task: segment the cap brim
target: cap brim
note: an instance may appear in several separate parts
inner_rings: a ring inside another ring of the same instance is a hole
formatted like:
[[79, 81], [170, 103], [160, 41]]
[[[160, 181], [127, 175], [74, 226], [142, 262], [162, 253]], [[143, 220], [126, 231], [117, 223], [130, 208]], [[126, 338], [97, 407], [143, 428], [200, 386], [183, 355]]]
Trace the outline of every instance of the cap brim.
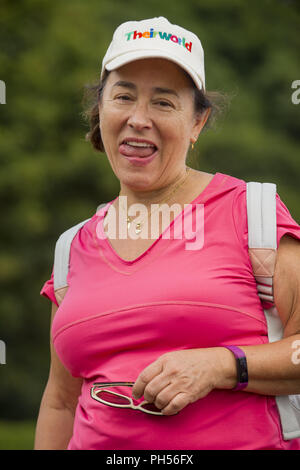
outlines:
[[163, 58], [167, 60], [171, 61], [175, 63], [186, 71], [190, 75], [198, 89], [204, 89], [205, 91], [205, 86], [200, 78], [193, 71], [181, 58], [177, 58], [175, 55], [171, 55], [161, 50], [145, 50], [141, 51], [135, 51], [127, 52], [113, 59], [103, 66], [101, 73], [101, 77], [102, 79], [105, 69], [111, 71], [131, 62], [138, 60], [150, 58]]

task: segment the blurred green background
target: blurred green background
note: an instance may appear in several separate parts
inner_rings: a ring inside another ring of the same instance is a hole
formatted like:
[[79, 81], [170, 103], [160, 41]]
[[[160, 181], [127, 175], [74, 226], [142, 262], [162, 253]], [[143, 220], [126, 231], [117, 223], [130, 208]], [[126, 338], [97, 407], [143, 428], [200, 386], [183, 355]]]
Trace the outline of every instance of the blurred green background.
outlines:
[[49, 1], [25, 0], [16, 1], [0, 0], [0, 79], [6, 83], [6, 105], [0, 105], [0, 201], [2, 214], [0, 260], [0, 339], [6, 343], [6, 365], [0, 365], [0, 449], [32, 449], [34, 428], [49, 369], [49, 336], [50, 302], [39, 295], [43, 283], [50, 277], [56, 239], [66, 229], [93, 215], [98, 205], [117, 196], [119, 185], [108, 164], [105, 155], [95, 152], [85, 138], [87, 127], [81, 115], [83, 86], [96, 80], [100, 71], [102, 58], [116, 27], [124, 21], [162, 16], [196, 33], [204, 45], [207, 90], [228, 93], [232, 96], [231, 105], [215, 128], [202, 133], [194, 152], [196, 159], [193, 166], [204, 171], [227, 173], [246, 180], [276, 182], [279, 194], [296, 221], [300, 222], [299, 187], [300, 176], [299, 141], [300, 106], [292, 103], [292, 82], [300, 78], [299, 61], [300, 39], [300, 9], [298, 0], [255, 0], [251, 2], [232, 0], [139, 1], [81, 0]]

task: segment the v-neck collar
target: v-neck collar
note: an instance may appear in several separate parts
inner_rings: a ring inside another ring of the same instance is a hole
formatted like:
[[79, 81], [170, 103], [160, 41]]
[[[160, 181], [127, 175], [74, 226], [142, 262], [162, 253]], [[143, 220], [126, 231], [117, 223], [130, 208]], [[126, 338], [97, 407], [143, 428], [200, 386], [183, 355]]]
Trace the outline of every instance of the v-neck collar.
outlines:
[[[103, 228], [103, 222], [109, 208], [114, 201], [118, 199], [119, 195], [100, 209], [97, 213], [99, 217], [97, 221], [97, 233], [96, 238], [100, 256], [106, 262], [113, 268], [126, 274], [129, 274], [133, 271], [140, 268], [141, 264], [151, 262], [152, 259], [157, 257], [168, 245], [173, 239], [168, 239], [162, 237], [167, 231], [171, 229], [172, 225], [176, 223], [177, 219], [183, 215], [184, 209], [176, 216], [159, 236], [143, 253], [133, 260], [125, 260], [118, 254], [112, 246]], [[217, 172], [206, 186], [195, 199], [186, 205], [192, 207], [192, 205], [198, 203], [203, 205], [211, 193], [211, 192], [223, 179], [227, 175]]]

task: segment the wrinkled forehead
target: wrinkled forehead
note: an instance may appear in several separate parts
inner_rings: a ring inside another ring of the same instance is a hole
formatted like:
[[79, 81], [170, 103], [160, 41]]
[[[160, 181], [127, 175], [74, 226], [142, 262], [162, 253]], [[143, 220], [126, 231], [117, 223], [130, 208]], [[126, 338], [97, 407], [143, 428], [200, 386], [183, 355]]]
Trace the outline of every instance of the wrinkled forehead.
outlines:
[[115, 82], [124, 81], [134, 83], [138, 86], [144, 85], [145, 87], [149, 85], [159, 87], [179, 89], [196, 89], [195, 84], [190, 76], [182, 67], [170, 60], [161, 58], [146, 58], [148, 59], [143, 59], [132, 61], [110, 72], [107, 81], [112, 87]]

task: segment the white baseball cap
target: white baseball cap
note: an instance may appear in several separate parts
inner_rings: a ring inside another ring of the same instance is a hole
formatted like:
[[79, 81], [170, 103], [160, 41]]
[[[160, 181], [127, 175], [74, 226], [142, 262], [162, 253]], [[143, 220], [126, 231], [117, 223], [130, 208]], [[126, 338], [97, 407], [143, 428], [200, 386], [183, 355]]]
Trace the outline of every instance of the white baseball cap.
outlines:
[[102, 62], [101, 79], [103, 78], [105, 70], [112, 71], [128, 63], [139, 59], [152, 58], [164, 58], [174, 62], [181, 67], [190, 75], [198, 89], [205, 89], [204, 52], [199, 38], [193, 33], [177, 25], [173, 25], [164, 17], [157, 17], [138, 21], [128, 21], [118, 26], [113, 35], [112, 41], [107, 50]]

